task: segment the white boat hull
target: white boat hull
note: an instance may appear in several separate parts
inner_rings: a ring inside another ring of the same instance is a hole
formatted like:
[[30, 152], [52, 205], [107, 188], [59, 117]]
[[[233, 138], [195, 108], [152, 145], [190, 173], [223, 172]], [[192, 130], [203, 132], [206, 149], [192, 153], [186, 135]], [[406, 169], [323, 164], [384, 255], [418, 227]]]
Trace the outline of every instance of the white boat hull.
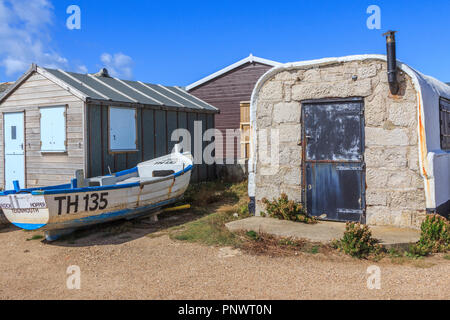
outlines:
[[[182, 197], [189, 184], [192, 168], [192, 161], [190, 156], [177, 154], [167, 156], [140, 164], [136, 169], [127, 172], [135, 172], [140, 176], [126, 179], [120, 183], [101, 186], [65, 189], [61, 186], [53, 188], [49, 187], [42, 190], [27, 190], [3, 192], [0, 196], [0, 205], [7, 219], [16, 226], [28, 230], [36, 230], [40, 229], [46, 231], [70, 229], [91, 225], [124, 218], [130, 218], [159, 208], [174, 202]], [[161, 177], [148, 176], [149, 172], [155, 173], [157, 169], [174, 172], [174, 173]], [[115, 175], [110, 177], [100, 177], [106, 180], [115, 178]]]

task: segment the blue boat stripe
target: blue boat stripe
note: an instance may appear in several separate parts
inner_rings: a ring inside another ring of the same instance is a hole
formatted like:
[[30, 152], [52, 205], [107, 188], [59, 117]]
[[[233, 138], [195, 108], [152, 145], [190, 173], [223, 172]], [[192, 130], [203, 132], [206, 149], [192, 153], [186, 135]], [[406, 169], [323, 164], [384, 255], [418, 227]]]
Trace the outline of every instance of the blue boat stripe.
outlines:
[[173, 174], [176, 177], [183, 175], [183, 174], [188, 172], [188, 171], [192, 170], [193, 166], [191, 165], [190, 165], [183, 170]]
[[[36, 188], [22, 189], [21, 192], [26, 192], [30, 193], [34, 191], [56, 190], [61, 189], [69, 189], [71, 186], [71, 184], [64, 184], [62, 185], [50, 186], [38, 188]], [[6, 191], [0, 192], [0, 196], [6, 196], [12, 194], [16, 194], [17, 192], [13, 190], [10, 190]]]
[[118, 177], [124, 176], [130, 174], [138, 172], [138, 168], [136, 167], [134, 167], [134, 168], [126, 170], [119, 172], [116, 173], [115, 176]]

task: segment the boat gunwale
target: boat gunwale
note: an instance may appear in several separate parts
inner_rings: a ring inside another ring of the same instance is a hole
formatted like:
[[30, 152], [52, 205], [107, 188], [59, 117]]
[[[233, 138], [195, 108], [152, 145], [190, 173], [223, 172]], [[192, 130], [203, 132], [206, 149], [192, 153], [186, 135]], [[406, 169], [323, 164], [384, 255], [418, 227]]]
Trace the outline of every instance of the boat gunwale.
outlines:
[[[129, 188], [138, 187], [160, 182], [181, 176], [194, 169], [192, 164], [182, 170], [160, 179], [149, 181], [147, 183], [143, 182], [138, 182], [126, 184], [118, 185], [117, 184], [113, 185], [99, 186], [91, 187], [60, 189], [63, 187], [70, 187], [72, 184], [64, 184], [62, 185], [45, 187], [41, 188], [25, 189], [17, 191], [13, 190], [6, 191], [0, 192], [0, 196], [5, 196], [17, 194], [26, 193], [30, 195], [50, 195], [59, 194], [91, 192], [96, 191], [113, 190]], [[134, 168], [120, 172], [121, 173], [127, 171], [134, 170]]]

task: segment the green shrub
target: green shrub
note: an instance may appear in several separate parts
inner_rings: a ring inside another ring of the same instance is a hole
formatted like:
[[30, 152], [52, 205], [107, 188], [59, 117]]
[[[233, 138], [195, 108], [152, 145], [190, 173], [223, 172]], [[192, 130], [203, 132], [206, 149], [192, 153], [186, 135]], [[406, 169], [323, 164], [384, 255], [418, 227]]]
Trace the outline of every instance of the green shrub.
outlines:
[[262, 199], [262, 201], [265, 206], [266, 211], [262, 215], [283, 220], [295, 221], [299, 222], [308, 223], [316, 223], [316, 218], [308, 216], [305, 210], [301, 204], [288, 199], [287, 195], [283, 193], [280, 198], [270, 201], [265, 198]]
[[244, 204], [239, 207], [239, 214], [242, 216], [248, 216], [250, 215], [249, 213], [248, 204], [246, 201]]
[[34, 235], [30, 238], [25, 240], [28, 241], [39, 240], [44, 239], [44, 236], [43, 235], [35, 234], [37, 235]]
[[425, 256], [431, 254], [431, 253], [446, 252], [450, 249], [450, 221], [443, 217], [436, 214], [425, 217], [427, 218], [421, 224], [421, 236], [419, 241], [414, 245], [410, 246], [410, 254], [420, 256]]
[[254, 240], [256, 241], [260, 239], [259, 234], [256, 232], [252, 230], [251, 230], [247, 232], [246, 231], [246, 235], [253, 240]]
[[335, 241], [333, 244], [334, 247], [353, 257], [362, 258], [367, 258], [372, 255], [379, 255], [382, 251], [382, 247], [377, 243], [378, 241], [372, 237], [372, 234], [368, 226], [353, 222], [348, 222], [346, 225], [346, 229], [343, 236], [340, 240]]

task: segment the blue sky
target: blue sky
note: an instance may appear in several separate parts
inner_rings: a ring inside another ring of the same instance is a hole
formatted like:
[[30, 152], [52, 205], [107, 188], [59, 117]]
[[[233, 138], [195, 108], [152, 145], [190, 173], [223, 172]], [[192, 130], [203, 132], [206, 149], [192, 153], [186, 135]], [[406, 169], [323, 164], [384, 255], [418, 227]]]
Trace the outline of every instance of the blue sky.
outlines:
[[[170, 85], [187, 85], [252, 53], [257, 56], [282, 62], [296, 61], [335, 56], [370, 53], [385, 54], [385, 43], [381, 34], [388, 29], [398, 30], [398, 58], [420, 71], [450, 83], [450, 0], [419, 1], [332, 0], [262, 1], [173, 1], [35, 0], [0, 0], [0, 82], [16, 80], [28, 65], [34, 62], [44, 66], [60, 67], [66, 70], [93, 73], [104, 65], [113, 70], [114, 74], [120, 77]], [[70, 30], [66, 29], [67, 7], [74, 4], [81, 8], [81, 30]], [[366, 12], [369, 5], [378, 5], [381, 10], [381, 30], [369, 30], [365, 24], [369, 16]]]

